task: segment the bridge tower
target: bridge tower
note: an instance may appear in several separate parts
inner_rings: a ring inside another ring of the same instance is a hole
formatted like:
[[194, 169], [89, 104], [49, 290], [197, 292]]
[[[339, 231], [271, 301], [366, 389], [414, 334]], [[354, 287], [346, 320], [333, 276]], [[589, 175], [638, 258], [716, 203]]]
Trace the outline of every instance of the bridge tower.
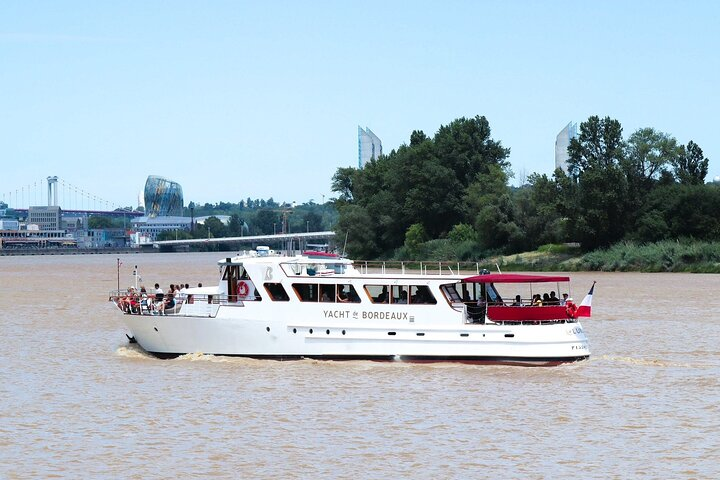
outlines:
[[[58, 176], [47, 176], [48, 188], [48, 193], [47, 197], [48, 201], [48, 206], [58, 206], [58, 197], [57, 186]], [[52, 203], [50, 202], [52, 197]]]

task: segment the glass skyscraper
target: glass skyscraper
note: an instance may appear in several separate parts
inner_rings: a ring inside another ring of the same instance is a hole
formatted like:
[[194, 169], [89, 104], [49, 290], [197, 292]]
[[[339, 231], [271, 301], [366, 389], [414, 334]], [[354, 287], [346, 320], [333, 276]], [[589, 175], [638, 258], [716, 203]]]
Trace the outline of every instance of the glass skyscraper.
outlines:
[[358, 168], [362, 168], [365, 164], [371, 160], [376, 159], [382, 154], [382, 142], [368, 127], [364, 130], [358, 125]]
[[147, 179], [144, 190], [145, 212], [146, 216], [151, 218], [161, 216], [182, 216], [183, 210], [183, 195], [181, 186], [176, 182], [171, 181], [162, 177], [151, 175]]
[[577, 123], [570, 122], [560, 131], [556, 138], [555, 147], [555, 169], [559, 168], [567, 173], [567, 162], [569, 159], [567, 149], [570, 144], [571, 139], [577, 137]]

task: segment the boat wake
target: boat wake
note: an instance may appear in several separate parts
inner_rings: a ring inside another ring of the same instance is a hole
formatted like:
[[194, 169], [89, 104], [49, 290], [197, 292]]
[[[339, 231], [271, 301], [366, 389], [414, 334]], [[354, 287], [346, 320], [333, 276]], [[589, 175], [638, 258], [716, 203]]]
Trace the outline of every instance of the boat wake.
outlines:
[[118, 347], [115, 353], [121, 357], [133, 359], [155, 359], [157, 358], [147, 352], [138, 345], [136, 344], [128, 344]]
[[668, 368], [666, 367], [683, 368], [701, 368], [705, 366], [703, 365], [675, 362], [669, 362], [658, 359], [638, 358], [603, 355], [595, 358], [595, 361], [606, 361], [643, 366], [650, 366]]

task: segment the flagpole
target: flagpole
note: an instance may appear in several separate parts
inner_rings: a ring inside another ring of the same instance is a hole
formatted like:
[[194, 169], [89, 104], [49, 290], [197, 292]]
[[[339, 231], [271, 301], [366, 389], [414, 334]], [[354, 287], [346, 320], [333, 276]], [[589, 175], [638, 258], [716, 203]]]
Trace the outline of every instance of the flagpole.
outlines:
[[121, 259], [117, 258], [117, 289], [118, 293], [120, 289], [119, 285], [120, 285], [119, 281], [120, 273], [120, 260]]

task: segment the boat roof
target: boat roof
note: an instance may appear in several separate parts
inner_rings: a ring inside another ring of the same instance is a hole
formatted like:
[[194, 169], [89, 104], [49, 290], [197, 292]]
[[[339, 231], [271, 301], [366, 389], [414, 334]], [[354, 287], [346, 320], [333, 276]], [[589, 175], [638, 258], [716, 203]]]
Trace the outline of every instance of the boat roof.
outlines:
[[518, 274], [504, 274], [500, 273], [498, 274], [494, 274], [476, 275], [463, 279], [464, 282], [473, 283], [530, 283], [553, 282], [569, 282], [570, 278], [566, 276], [552, 276], [540, 275]]

